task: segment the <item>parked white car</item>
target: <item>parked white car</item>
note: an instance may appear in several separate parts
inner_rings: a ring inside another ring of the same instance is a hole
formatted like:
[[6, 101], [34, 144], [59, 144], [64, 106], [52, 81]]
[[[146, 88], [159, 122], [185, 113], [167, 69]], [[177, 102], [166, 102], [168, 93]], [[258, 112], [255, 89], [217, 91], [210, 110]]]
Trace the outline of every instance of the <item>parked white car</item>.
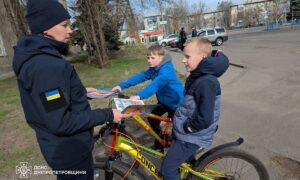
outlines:
[[163, 47], [167, 46], [169, 41], [176, 40], [178, 37], [179, 36], [175, 34], [172, 34], [168, 35], [159, 41], [159, 45], [163, 46]]

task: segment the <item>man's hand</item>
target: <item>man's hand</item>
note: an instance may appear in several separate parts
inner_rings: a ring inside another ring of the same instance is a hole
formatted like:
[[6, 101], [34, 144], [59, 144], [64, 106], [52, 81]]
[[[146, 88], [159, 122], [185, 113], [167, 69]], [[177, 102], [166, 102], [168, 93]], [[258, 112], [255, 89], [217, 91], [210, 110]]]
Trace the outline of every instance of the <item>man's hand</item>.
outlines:
[[131, 96], [130, 99], [133, 100], [140, 100], [140, 96]]
[[118, 123], [120, 123], [123, 117], [124, 118], [128, 118], [132, 116], [132, 114], [122, 114], [119, 110], [115, 109], [111, 109], [113, 110], [114, 119], [113, 122]]
[[113, 122], [118, 123], [120, 123], [122, 118], [122, 114], [119, 110], [115, 109], [111, 109], [113, 110], [113, 113], [114, 117]]
[[116, 86], [112, 88], [112, 92], [113, 91], [117, 90], [121, 92], [122, 90], [120, 86]]
[[95, 88], [89, 87], [86, 88], [87, 93], [97, 92], [99, 91]]

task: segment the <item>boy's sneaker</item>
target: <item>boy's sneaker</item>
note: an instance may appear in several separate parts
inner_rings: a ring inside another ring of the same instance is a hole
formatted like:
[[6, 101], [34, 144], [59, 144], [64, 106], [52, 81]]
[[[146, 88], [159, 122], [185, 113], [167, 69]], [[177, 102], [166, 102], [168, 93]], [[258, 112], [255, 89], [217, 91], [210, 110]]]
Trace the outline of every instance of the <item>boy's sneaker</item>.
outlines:
[[157, 141], [156, 140], [152, 146], [150, 146], [151, 149], [158, 150], [162, 153], [164, 153], [164, 147]]

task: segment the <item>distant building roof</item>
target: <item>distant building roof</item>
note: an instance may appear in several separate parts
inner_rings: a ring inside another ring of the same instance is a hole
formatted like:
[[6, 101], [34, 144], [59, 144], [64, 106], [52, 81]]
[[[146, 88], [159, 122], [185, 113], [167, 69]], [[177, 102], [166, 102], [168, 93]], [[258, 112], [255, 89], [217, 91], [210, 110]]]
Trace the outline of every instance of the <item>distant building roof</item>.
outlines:
[[164, 34], [160, 31], [147, 31], [149, 32], [144, 32], [144, 35], [147, 36], [155, 35], [159, 35]]

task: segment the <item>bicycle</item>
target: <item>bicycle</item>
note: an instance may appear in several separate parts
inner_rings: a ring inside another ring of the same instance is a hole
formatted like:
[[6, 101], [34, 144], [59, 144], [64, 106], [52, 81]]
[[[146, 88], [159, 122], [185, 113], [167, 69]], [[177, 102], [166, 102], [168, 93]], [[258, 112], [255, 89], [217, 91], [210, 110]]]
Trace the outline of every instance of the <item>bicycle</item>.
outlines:
[[[268, 179], [268, 174], [265, 168], [261, 162], [254, 157], [240, 150], [230, 147], [237, 146], [243, 143], [243, 139], [241, 138], [234, 142], [224, 144], [216, 147], [210, 150], [205, 153], [200, 157], [189, 162], [188, 166], [193, 167], [203, 167], [211, 162], [216, 158], [226, 156], [227, 157], [234, 156], [247, 160], [252, 163], [249, 164], [256, 164], [258, 168], [256, 169], [261, 169], [259, 174], [260, 179]], [[118, 153], [113, 155], [114, 148], [120, 146], [113, 143], [110, 148], [109, 153], [109, 159], [104, 157], [96, 156], [95, 167], [101, 169], [105, 168], [105, 172], [111, 172], [109, 173], [116, 172], [119, 174], [126, 172], [129, 173], [125, 170], [131, 169], [131, 174], [136, 174], [133, 176], [138, 178], [136, 179], [145, 179], [138, 171], [139, 164], [141, 164], [145, 167], [141, 162], [138, 163], [134, 162], [131, 168], [128, 163], [124, 162], [123, 158], [121, 162], [122, 153], [120, 152], [123, 151], [128, 152], [124, 149], [121, 149]], [[95, 136], [95, 139], [103, 138], [104, 134], [113, 134], [113, 129], [117, 129], [123, 136], [131, 136], [130, 140], [138, 141], [130, 135], [125, 129], [126, 126], [122, 120], [122, 123], [117, 125], [117, 124], [112, 125], [110, 123], [100, 129], [98, 135]], [[168, 147], [171, 141], [170, 139], [162, 138], [154, 132], [148, 124], [138, 115], [134, 115], [132, 118], [152, 136], [160, 142], [164, 147]], [[127, 144], [135, 145], [145, 152], [153, 155], [160, 159], [164, 158], [162, 154], [150, 148], [148, 148], [140, 144], [132, 143], [127, 139]], [[150, 114], [146, 116], [152, 117], [158, 120], [165, 121], [167, 124], [165, 130], [169, 128], [170, 123], [170, 119]], [[120, 98], [130, 98], [118, 91], [117, 91], [110, 96], [109, 106], [110, 108], [113, 100], [112, 97], [116, 95]], [[231, 178], [226, 178], [219, 173], [207, 169], [206, 171], [219, 176], [218, 179], [235, 179], [229, 176]], [[187, 168], [186, 163], [183, 166], [186, 173], [183, 173], [182, 177], [189, 177], [185, 174], [193, 170]], [[117, 160], [117, 165], [110, 166], [113, 169], [106, 169], [108, 162], [113, 162]], [[123, 141], [120, 137], [115, 134], [112, 142], [116, 142], [117, 137]], [[206, 180], [208, 178], [201, 175], [201, 173], [196, 176]], [[129, 154], [132, 159], [137, 159], [137, 155]], [[195, 154], [195, 157], [200, 156], [201, 151]], [[152, 161], [147, 161], [144, 163], [148, 164]], [[108, 173], [107, 177], [111, 177], [112, 175]], [[160, 175], [154, 176], [159, 179]], [[156, 167], [155, 172], [159, 172]], [[128, 157], [124, 159], [127, 160], [128, 162]], [[105, 133], [108, 131], [110, 133]], [[150, 170], [146, 168], [148, 171]]]
[[[171, 142], [171, 137], [170, 133], [171, 125], [171, 119], [167, 117], [164, 117], [158, 116], [154, 114], [146, 114], [143, 116], [150, 118], [166, 123], [163, 129], [162, 130], [161, 134], [157, 134], [146, 122], [143, 118], [142, 115], [135, 115], [130, 118], [134, 120], [134, 121], [138, 123], [138, 125], [144, 129], [148, 134], [159, 142], [160, 142], [163, 148], [168, 147], [170, 146]], [[124, 94], [119, 91], [109, 91], [113, 93], [110, 93], [108, 96], [104, 97], [109, 99], [108, 107], [112, 108], [113, 97], [117, 96], [118, 98], [129, 99], [129, 96], [128, 96]], [[129, 136], [133, 137], [131, 134], [124, 130], [124, 133], [128, 134]], [[99, 88], [99, 90], [107, 90], [103, 88]], [[139, 141], [137, 140], [135, 139], [135, 141]]]
[[[146, 122], [141, 115], [135, 115], [130, 118], [131, 119], [135, 121], [140, 126], [138, 127], [142, 127], [149, 136], [150, 137], [152, 137], [161, 143], [162, 147], [161, 152], [163, 152], [165, 148], [170, 146], [172, 139], [170, 134], [171, 130], [171, 122], [170, 118], [158, 116], [153, 114], [147, 114], [143, 116], [154, 118], [153, 119], [161, 121], [165, 123], [165, 125], [162, 129], [162, 134], [157, 134]], [[117, 90], [118, 91], [111, 91], [101, 87], [98, 87], [97, 90], [102, 91], [100, 92], [104, 94], [104, 96], [100, 96], [96, 99], [107, 99], [108, 101], [108, 107], [112, 109], [113, 105], [114, 97], [116, 97], [124, 99], [129, 99], [129, 96], [128, 96]], [[100, 151], [97, 151], [97, 149], [104, 149], [105, 147], [103, 143], [104, 142], [97, 141], [96, 139], [93, 141], [97, 142], [101, 142], [99, 143], [95, 143], [94, 153], [95, 152], [97, 152], [97, 157], [103, 156], [107, 156], [108, 152], [104, 150]], [[124, 155], [118, 159], [121, 161], [133, 162], [135, 160], [134, 159], [126, 154], [122, 154]], [[128, 135], [136, 142], [142, 143], [141, 142], [141, 141], [134, 136], [124, 128], [123, 129], [123, 133]], [[97, 96], [87, 96], [90, 100], [95, 98]], [[104, 132], [106, 128], [102, 127], [99, 131], [100, 132]], [[139, 167], [138, 165], [134, 167], [137, 169]], [[107, 95], [105, 95], [106, 93], [107, 91]]]
[[[195, 153], [194, 157], [189, 161], [182, 164], [179, 169], [179, 172], [181, 179], [192, 179], [215, 180], [228, 180], [245, 179], [243, 170], [248, 169], [249, 166], [252, 171], [250, 179], [268, 180], [269, 176], [265, 167], [257, 158], [244, 151], [235, 148], [243, 143], [244, 139], [240, 138], [238, 140], [228, 143], [220, 145], [209, 150], [205, 153], [201, 150]], [[112, 140], [109, 149], [109, 157], [95, 157], [94, 169], [96, 173], [100, 170], [104, 170], [105, 174], [105, 179], [111, 180], [112, 179], [146, 179], [144, 175], [136, 168], [133, 168], [140, 163], [141, 167], [151, 174], [156, 179], [162, 179], [161, 173], [151, 160], [145, 156], [147, 155], [162, 160], [165, 155], [160, 152], [136, 143], [126, 134], [124, 133], [125, 127], [124, 120], [121, 124], [111, 123], [107, 123], [99, 132], [95, 137], [95, 139], [100, 139], [105, 137], [105, 134], [113, 134]], [[136, 160], [131, 164], [118, 160], [121, 156], [124, 151], [130, 156]], [[237, 161], [242, 161], [242, 163], [234, 166], [232, 164]], [[228, 164], [224, 165], [224, 160], [227, 164], [229, 158], [230, 164], [230, 168]], [[220, 164], [224, 166], [216, 166]], [[252, 175], [256, 175], [253, 179]], [[225, 168], [222, 171], [221, 168]]]

